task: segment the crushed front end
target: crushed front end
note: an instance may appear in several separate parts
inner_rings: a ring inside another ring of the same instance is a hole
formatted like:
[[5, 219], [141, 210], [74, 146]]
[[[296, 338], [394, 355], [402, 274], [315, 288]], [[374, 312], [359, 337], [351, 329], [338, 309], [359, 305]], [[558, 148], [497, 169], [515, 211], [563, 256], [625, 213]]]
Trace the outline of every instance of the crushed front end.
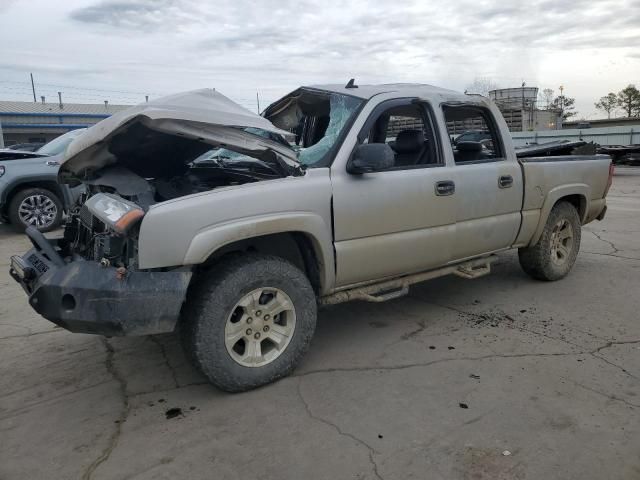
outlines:
[[11, 257], [10, 275], [26, 290], [31, 305], [39, 314], [56, 324], [73, 332], [101, 334], [109, 336], [153, 334], [174, 331], [191, 277], [190, 269], [141, 270], [137, 268], [137, 231], [144, 212], [140, 207], [115, 195], [96, 193], [70, 214], [62, 238], [48, 239], [31, 227], [26, 232], [34, 247], [24, 255]]
[[[44, 317], [70, 331], [111, 335], [153, 334], [174, 330], [183, 304], [192, 274], [192, 267], [172, 264], [162, 268], [139, 268], [139, 230], [152, 209], [161, 203], [228, 187], [305, 174], [285, 137], [292, 135], [233, 102], [214, 90], [204, 89], [161, 98], [120, 111], [88, 129], [72, 141], [65, 152], [58, 175], [58, 182], [83, 187], [85, 192], [71, 209], [62, 238], [48, 239], [33, 228], [26, 231], [34, 247], [24, 255], [11, 257], [10, 275], [22, 285], [33, 308]], [[165, 228], [181, 228], [179, 221]]]

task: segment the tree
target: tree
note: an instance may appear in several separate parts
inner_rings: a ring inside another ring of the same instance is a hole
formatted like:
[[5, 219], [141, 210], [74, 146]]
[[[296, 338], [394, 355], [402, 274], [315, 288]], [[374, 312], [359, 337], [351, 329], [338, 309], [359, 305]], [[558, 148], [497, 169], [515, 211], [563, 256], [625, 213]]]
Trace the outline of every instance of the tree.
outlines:
[[547, 109], [548, 110], [553, 100], [554, 96], [554, 90], [549, 88], [547, 88], [542, 91], [541, 97], [545, 104], [545, 109]]
[[494, 90], [499, 88], [497, 84], [489, 77], [475, 77], [472, 83], [467, 86], [465, 92], [471, 94], [479, 94], [487, 97], [490, 90]]
[[594, 104], [597, 109], [602, 110], [607, 113], [609, 119], [611, 116], [611, 112], [615, 110], [618, 105], [618, 99], [615, 93], [611, 92], [605, 96], [601, 97], [599, 101]]
[[640, 92], [634, 85], [630, 84], [618, 93], [617, 98], [617, 105], [625, 111], [627, 117], [634, 117], [640, 116]]
[[560, 110], [562, 119], [565, 120], [578, 114], [574, 111], [575, 107], [575, 99], [561, 95], [554, 99], [551, 105], [551, 109]]

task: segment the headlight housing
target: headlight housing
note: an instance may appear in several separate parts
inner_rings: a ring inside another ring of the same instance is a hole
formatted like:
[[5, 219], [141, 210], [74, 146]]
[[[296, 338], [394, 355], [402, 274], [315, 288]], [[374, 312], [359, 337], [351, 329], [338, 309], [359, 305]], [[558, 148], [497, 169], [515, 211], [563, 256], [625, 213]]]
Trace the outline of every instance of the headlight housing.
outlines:
[[116, 232], [124, 234], [142, 218], [145, 214], [144, 210], [134, 203], [123, 199], [115, 195], [104, 193], [99, 193], [88, 199], [85, 205], [92, 214]]

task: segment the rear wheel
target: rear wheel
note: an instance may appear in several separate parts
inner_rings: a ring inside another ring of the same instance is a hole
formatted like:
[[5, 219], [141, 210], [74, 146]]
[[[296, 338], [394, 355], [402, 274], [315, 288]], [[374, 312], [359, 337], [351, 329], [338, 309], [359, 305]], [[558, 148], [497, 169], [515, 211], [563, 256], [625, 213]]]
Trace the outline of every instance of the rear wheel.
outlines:
[[581, 233], [581, 225], [579, 216], [574, 206], [566, 202], [560, 202], [554, 206], [550, 213], [540, 239], [534, 246], [519, 249], [519, 261], [524, 271], [535, 279], [549, 281], [557, 280], [566, 276], [574, 265], [580, 247]]
[[293, 370], [308, 348], [316, 324], [316, 300], [314, 292], [305, 274], [288, 262], [277, 257], [253, 254], [226, 259], [214, 267], [214, 273], [203, 279], [190, 295], [182, 320], [181, 333], [184, 348], [197, 368], [215, 385], [224, 391], [235, 392], [244, 391], [269, 383], [289, 374]]
[[41, 188], [29, 188], [18, 192], [13, 197], [9, 205], [8, 212], [10, 221], [17, 230], [24, 231], [27, 227], [32, 226], [42, 232], [47, 232], [53, 230], [59, 226], [62, 221], [63, 215], [63, 207], [59, 197], [49, 190]]

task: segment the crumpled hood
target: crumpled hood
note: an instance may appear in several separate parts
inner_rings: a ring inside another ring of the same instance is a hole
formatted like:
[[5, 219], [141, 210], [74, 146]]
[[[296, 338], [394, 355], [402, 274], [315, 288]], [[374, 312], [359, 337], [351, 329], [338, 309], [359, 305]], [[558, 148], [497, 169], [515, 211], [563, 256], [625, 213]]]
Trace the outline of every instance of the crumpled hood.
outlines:
[[218, 146], [224, 146], [258, 158], [275, 154], [282, 161], [293, 167], [298, 165], [295, 153], [280, 143], [246, 132], [241, 128], [254, 127], [290, 138], [292, 134], [276, 127], [268, 120], [244, 108], [213, 89], [202, 89], [164, 97], [123, 110], [101, 121], [73, 140], [67, 149], [61, 163], [59, 178], [62, 182], [77, 179], [87, 172], [94, 171], [114, 163], [124, 163], [142, 176], [152, 177], [154, 172], [166, 170], [163, 163], [184, 164], [192, 160], [200, 153]]

